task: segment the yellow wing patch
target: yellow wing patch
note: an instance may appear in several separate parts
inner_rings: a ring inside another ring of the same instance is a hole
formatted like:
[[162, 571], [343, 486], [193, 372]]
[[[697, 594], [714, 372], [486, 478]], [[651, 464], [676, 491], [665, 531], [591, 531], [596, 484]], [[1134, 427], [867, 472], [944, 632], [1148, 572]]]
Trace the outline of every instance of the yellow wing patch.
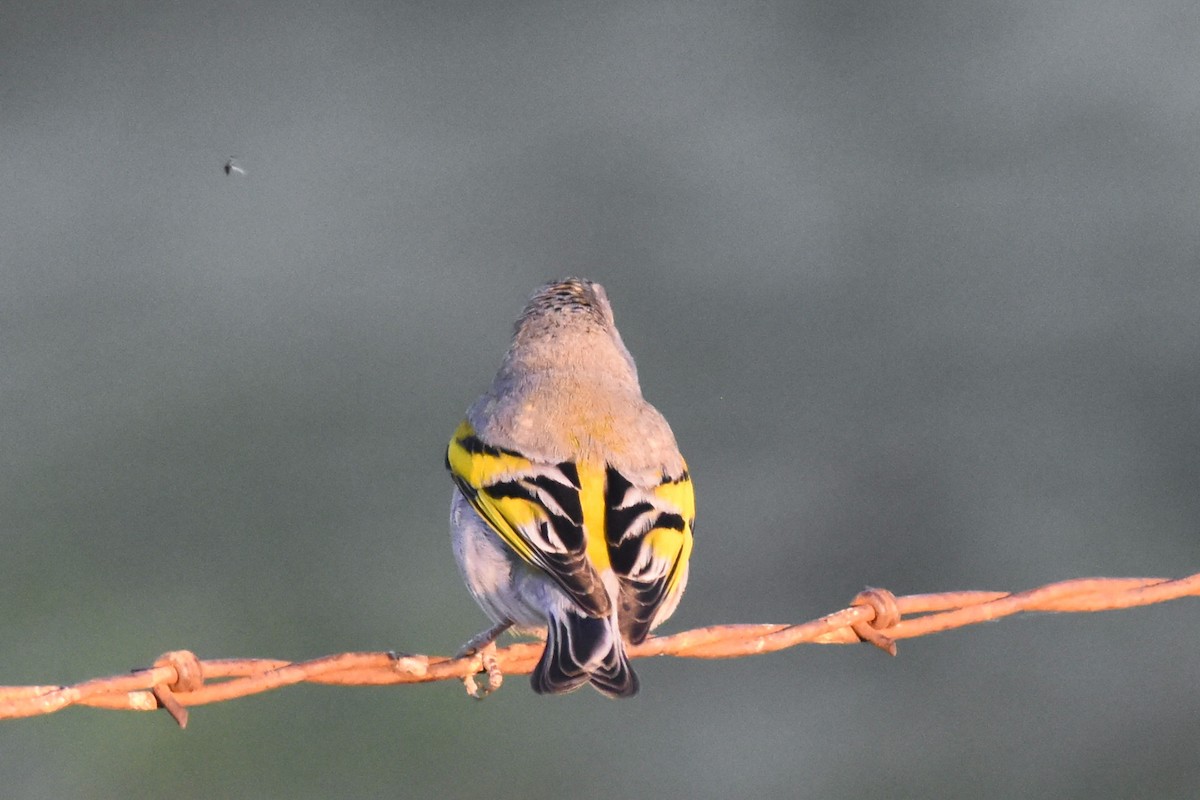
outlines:
[[593, 495], [602, 498], [603, 473], [600, 473], [601, 490], [597, 493], [592, 470], [582, 474], [570, 461], [556, 464], [534, 462], [513, 451], [485, 444], [465, 420], [456, 430], [446, 453], [446, 465], [460, 490], [479, 515], [522, 560], [548, 573], [589, 616], [605, 616], [611, 612], [611, 601], [596, 569], [607, 568], [607, 555], [598, 565], [589, 559], [596, 549], [589, 544], [587, 532], [595, 520], [600, 520], [595, 530], [603, 531], [603, 507], [597, 509]]
[[672, 607], [682, 589], [692, 548], [695, 506], [692, 483], [687, 470], [675, 477], [663, 475], [657, 485], [639, 487], [611, 466], [607, 473], [607, 539], [614, 569], [621, 581], [622, 631], [631, 642], [640, 642], [645, 638], [663, 606]]

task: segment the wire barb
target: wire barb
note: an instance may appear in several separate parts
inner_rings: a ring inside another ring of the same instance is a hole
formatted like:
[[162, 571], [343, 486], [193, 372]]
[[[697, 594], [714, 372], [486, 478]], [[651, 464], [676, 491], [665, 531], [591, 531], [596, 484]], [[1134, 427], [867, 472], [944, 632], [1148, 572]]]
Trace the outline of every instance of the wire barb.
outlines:
[[174, 680], [165, 680], [155, 685], [150, 689], [161, 708], [166, 709], [181, 729], [186, 728], [189, 713], [174, 697], [174, 692], [195, 692], [203, 686], [203, 664], [194, 653], [184, 650], [167, 652], [154, 662], [154, 667], [171, 668], [174, 672]]
[[895, 597], [889, 590], [868, 587], [851, 601], [851, 607], [868, 607], [874, 612], [871, 619], [853, 623], [851, 628], [860, 640], [871, 643], [892, 656], [897, 656], [897, 647], [895, 641], [882, 633], [898, 624], [901, 620], [901, 614]]
[[[188, 707], [251, 695], [302, 682], [344, 685], [390, 685], [466, 679], [484, 670], [491, 689], [497, 688], [503, 674], [529, 674], [538, 662], [544, 645], [539, 642], [520, 642], [492, 652], [485, 661], [477, 651], [452, 658], [388, 652], [348, 652], [296, 663], [274, 659], [200, 659], [186, 649], [163, 654], [151, 667], [116, 676], [85, 681], [74, 685], [0, 686], [0, 720], [49, 714], [75, 704], [117, 710], [167, 710], [182, 728], [188, 723]], [[1184, 578], [1088, 578], [1068, 580], [1017, 593], [974, 591], [896, 596], [884, 589], [868, 588], [856, 596], [849, 607], [803, 624], [763, 624], [717, 625], [649, 639], [626, 650], [630, 658], [665, 656], [700, 658], [732, 658], [778, 651], [803, 643], [842, 644], [869, 642], [895, 656], [895, 642], [1025, 612], [1092, 612], [1143, 606], [1200, 594], [1200, 572]]]

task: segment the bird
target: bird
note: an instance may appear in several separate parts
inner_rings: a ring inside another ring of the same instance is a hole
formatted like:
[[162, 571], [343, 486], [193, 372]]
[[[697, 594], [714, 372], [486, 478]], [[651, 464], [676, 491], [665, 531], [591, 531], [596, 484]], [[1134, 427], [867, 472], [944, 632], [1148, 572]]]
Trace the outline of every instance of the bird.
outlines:
[[226, 175], [228, 176], [236, 174], [243, 176], [247, 174], [244, 168], [236, 163], [236, 157], [230, 157], [225, 163], [223, 168]]
[[640, 689], [625, 648], [643, 642], [651, 630], [673, 615], [687, 584], [695, 518], [692, 477], [665, 417], [642, 396], [635, 362], [621, 339], [605, 289], [597, 281], [566, 277], [537, 288], [517, 320], [510, 345], [490, 388], [472, 404], [447, 445], [445, 463], [454, 483], [450, 517], [454, 554], [470, 593], [495, 625], [468, 642], [469, 652], [495, 651], [494, 639], [508, 628], [545, 637], [545, 647], [529, 680], [538, 694], [565, 694], [589, 684], [607, 697], [631, 697]]

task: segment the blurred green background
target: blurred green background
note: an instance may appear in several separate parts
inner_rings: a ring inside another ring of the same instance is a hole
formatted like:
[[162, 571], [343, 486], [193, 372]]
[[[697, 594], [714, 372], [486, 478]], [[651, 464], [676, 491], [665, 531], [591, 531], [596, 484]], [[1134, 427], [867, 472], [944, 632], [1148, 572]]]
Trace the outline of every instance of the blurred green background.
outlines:
[[[486, 623], [458, 579], [449, 546], [443, 447], [465, 408], [489, 382], [526, 295], [543, 280], [579, 273], [605, 283], [649, 397], [671, 420], [698, 484], [698, 532], [690, 589], [669, 631], [718, 622], [799, 622], [841, 607], [868, 583], [901, 593], [1016, 588], [1091, 574], [1181, 576], [1200, 569], [1200, 19], [1195, 3], [376, 3], [18, 3], [6, 7], [0, 47], [0, 684], [72, 682], [147, 664], [165, 650], [301, 659], [349, 649], [449, 653]], [[397, 688], [300, 687], [196, 710], [186, 733], [160, 715], [78, 710], [0, 724], [0, 795], [7, 797], [521, 797], [1194, 798], [1200, 790], [1200, 664], [1194, 600], [1121, 612], [1016, 619], [904, 643], [896, 660], [867, 647], [816, 647], [733, 661], [641, 660], [642, 694], [635, 701], [535, 697], [518, 677], [483, 704], [467, 700], [457, 683]], [[224, 176], [226, 157], [238, 156], [247, 176]]]

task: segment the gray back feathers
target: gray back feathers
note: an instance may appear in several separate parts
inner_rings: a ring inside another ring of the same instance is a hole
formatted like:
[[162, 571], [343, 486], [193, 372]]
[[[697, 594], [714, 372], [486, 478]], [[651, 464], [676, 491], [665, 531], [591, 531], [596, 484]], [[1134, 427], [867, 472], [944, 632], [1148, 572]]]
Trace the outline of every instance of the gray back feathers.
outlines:
[[585, 279], [567, 278], [536, 289], [517, 321], [512, 342], [492, 386], [469, 410], [468, 419], [486, 441], [552, 463], [565, 460], [594, 460], [635, 472], [679, 473], [684, 468], [669, 427], [657, 410], [642, 398], [636, 367], [616, 328], [608, 297], [600, 284]]

